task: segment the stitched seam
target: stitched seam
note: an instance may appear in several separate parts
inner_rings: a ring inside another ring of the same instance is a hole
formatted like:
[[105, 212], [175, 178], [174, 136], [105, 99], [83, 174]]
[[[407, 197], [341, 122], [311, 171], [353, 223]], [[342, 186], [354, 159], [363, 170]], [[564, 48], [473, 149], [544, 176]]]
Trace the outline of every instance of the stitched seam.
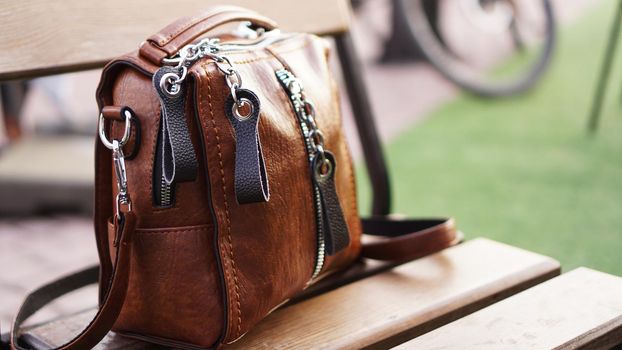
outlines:
[[[226, 283], [225, 290], [229, 290], [227, 286], [231, 284], [231, 279], [229, 267], [229, 259], [223, 258], [223, 266], [224, 278], [226, 279]], [[205, 100], [204, 95], [204, 89], [200, 87], [203, 85], [199, 84], [199, 112], [204, 111], [204, 107], [203, 102]], [[202, 119], [200, 115], [199, 116], [200, 126], [207, 130], [208, 128], [207, 122]], [[227, 251], [226, 247], [219, 241], [219, 247], [220, 251]], [[209, 77], [206, 70], [204, 66], [200, 66], [203, 70], [204, 75]], [[211, 88], [208, 79], [208, 91], [210, 91], [210, 102], [211, 100]], [[205, 175], [210, 177], [209, 172]], [[229, 312], [227, 318], [231, 317]], [[212, 108], [210, 108], [210, 113], [212, 113]], [[199, 75], [199, 79], [201, 79], [201, 75]]]
[[[189, 22], [184, 26], [181, 27], [176, 31], [163, 38], [163, 39], [158, 41], [158, 45], [161, 46], [167, 44], [168, 42], [172, 37], [177, 35], [189, 28], [197, 24], [201, 21], [203, 17], [198, 17]], [[206, 18], [204, 19], [206, 20], [215, 16], [210, 16]]]
[[206, 226], [205, 227], [189, 229], [169, 230], [144, 230], [138, 229], [136, 232], [140, 234], [160, 234], [177, 233], [198, 232], [207, 230], [210, 227]]
[[[215, 138], [218, 152], [220, 172], [222, 185], [224, 205], [225, 207], [225, 215], [227, 226], [227, 241], [229, 248], [229, 256], [231, 268], [233, 274], [234, 286], [234, 292], [236, 297], [237, 315], [237, 329], [234, 338], [237, 338], [241, 331], [241, 325], [242, 321], [240, 297], [239, 291], [238, 280], [231, 236], [231, 225], [228, 202], [226, 198], [226, 191], [224, 167], [222, 159], [222, 153], [220, 143], [220, 139], [216, 125], [211, 96], [211, 79], [203, 64], [203, 69], [205, 70], [207, 79], [208, 103], [211, 118], [211, 122], [215, 133]], [[204, 102], [202, 97], [200, 103]]]

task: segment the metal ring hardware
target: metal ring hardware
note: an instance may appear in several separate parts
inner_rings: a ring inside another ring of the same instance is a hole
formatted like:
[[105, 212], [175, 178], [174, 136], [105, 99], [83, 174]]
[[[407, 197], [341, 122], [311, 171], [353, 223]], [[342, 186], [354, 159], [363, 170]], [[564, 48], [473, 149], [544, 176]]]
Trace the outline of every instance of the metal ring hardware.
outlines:
[[332, 174], [333, 170], [333, 165], [331, 161], [322, 154], [323, 159], [317, 163], [317, 165], [315, 170], [316, 176], [320, 176], [321, 178], [325, 178], [330, 176]]
[[[122, 147], [129, 141], [131, 132], [131, 127], [132, 115], [130, 111], [126, 109], [124, 112], [125, 121], [123, 137], [118, 142], [120, 147]], [[113, 150], [113, 143], [107, 137], [105, 129], [105, 118], [103, 117], [103, 113], [100, 113], [99, 118], [99, 136], [101, 141], [108, 149]]]
[[[232, 106], [232, 112], [235, 118], [241, 121], [245, 120], [252, 116], [254, 112], [254, 108], [252, 103], [249, 99], [245, 98], [241, 98], [239, 101], [239, 104], [235, 103]], [[249, 112], [245, 115], [241, 115], [240, 113], [240, 109], [243, 105], [247, 105], [249, 108]], [[234, 94], [234, 98], [235, 100], [235, 96]]]

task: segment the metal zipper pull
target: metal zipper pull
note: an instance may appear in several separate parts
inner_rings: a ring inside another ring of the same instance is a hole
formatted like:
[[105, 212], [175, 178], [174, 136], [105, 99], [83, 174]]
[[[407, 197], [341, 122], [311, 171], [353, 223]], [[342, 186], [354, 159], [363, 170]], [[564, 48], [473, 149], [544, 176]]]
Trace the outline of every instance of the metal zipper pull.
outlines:
[[340, 251], [348, 246], [350, 242], [349, 231], [339, 202], [334, 179], [336, 165], [334, 157], [330, 152], [323, 151], [316, 153], [312, 163], [313, 171], [313, 181], [319, 190], [322, 207], [323, 216], [322, 224], [324, 229], [325, 245], [326, 253], [330, 256]]
[[275, 72], [277, 78], [288, 95], [299, 124], [308, 155], [312, 178], [316, 216], [318, 250], [317, 248], [316, 262], [311, 281], [318, 277], [323, 267], [326, 255], [333, 255], [346, 247], [350, 241], [348, 229], [339, 203], [334, 181], [334, 174], [336, 170], [336, 162], [332, 154], [324, 149], [324, 137], [315, 120], [316, 112], [313, 103], [305, 96], [302, 82], [288, 70], [284, 68]]

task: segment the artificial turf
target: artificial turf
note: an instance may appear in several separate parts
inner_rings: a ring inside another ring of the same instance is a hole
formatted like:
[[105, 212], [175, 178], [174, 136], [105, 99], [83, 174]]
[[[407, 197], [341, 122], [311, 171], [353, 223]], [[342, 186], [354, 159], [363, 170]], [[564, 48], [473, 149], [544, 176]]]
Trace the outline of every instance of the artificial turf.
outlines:
[[[590, 137], [586, 132], [587, 117], [616, 2], [601, 2], [574, 22], [560, 27], [554, 61], [539, 85], [527, 94], [507, 99], [486, 100], [463, 94], [432, 112], [426, 120], [406, 130], [387, 145], [386, 150], [392, 182], [394, 211], [414, 216], [452, 215], [469, 239], [483, 236], [550, 256], [560, 261], [564, 270], [587, 266], [622, 276], [622, 90], [622, 52], [615, 63], [598, 133]], [[363, 208], [369, 208], [369, 186], [362, 171], [358, 171], [358, 182], [361, 189], [360, 203]]]

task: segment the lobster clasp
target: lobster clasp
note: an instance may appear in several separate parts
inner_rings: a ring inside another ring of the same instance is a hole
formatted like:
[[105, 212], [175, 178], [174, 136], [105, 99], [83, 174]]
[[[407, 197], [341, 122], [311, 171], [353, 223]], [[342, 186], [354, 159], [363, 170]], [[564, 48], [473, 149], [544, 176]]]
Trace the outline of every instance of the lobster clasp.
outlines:
[[124, 133], [120, 141], [115, 139], [109, 140], [105, 131], [105, 121], [103, 116], [100, 112], [99, 121], [99, 133], [100, 139], [105, 146], [112, 151], [113, 164], [118, 191], [116, 198], [115, 215], [115, 219], [118, 221], [122, 220], [123, 207], [125, 207], [127, 212], [131, 211], [131, 202], [128, 190], [127, 174], [126, 171], [125, 158], [122, 147], [129, 141], [131, 134], [131, 124], [132, 114], [129, 109], [124, 109], [125, 123]]

